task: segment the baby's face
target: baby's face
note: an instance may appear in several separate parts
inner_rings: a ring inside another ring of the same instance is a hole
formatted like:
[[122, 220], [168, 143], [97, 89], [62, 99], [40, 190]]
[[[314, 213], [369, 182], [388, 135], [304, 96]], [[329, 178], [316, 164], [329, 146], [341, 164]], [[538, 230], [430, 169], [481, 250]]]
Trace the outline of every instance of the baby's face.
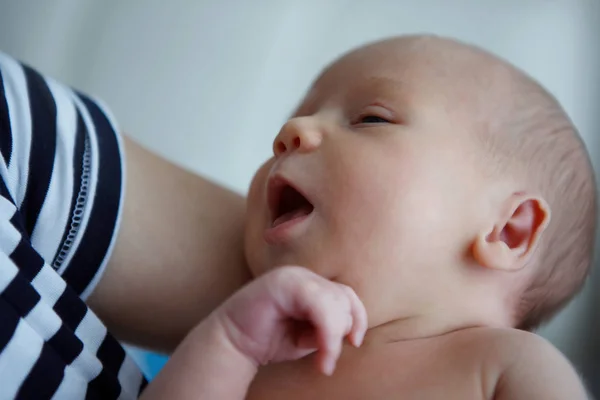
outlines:
[[382, 45], [376, 45], [351, 53], [327, 69], [315, 83], [293, 117], [284, 125], [274, 142], [274, 156], [259, 169], [249, 190], [246, 238], [246, 256], [255, 276], [281, 265], [302, 265], [325, 277], [352, 286], [367, 306], [371, 326], [441, 307], [460, 294], [461, 267], [467, 263], [468, 248], [477, 233], [478, 211], [481, 207], [478, 191], [483, 183], [475, 162], [478, 149], [466, 118], [458, 109], [459, 98], [453, 98], [452, 81], [440, 76], [425, 60], [413, 60]]

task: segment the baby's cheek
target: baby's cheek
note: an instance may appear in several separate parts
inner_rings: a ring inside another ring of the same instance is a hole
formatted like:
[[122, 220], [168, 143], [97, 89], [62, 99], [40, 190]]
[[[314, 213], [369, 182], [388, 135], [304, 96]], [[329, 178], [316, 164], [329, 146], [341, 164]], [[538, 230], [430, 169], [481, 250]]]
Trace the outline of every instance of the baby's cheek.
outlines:
[[441, 165], [439, 169], [423, 168], [420, 173], [406, 179], [406, 191], [401, 195], [402, 199], [400, 203], [401, 210], [399, 223], [403, 236], [407, 238], [409, 246], [419, 252], [422, 257], [437, 259], [457, 250], [457, 241], [464, 236], [463, 232], [470, 224], [468, 217], [471, 205], [464, 193], [467, 189], [459, 177], [453, 174], [451, 165], [443, 169]]
[[267, 210], [266, 193], [266, 181], [274, 160], [269, 159], [258, 169], [251, 182], [247, 197], [245, 224], [244, 249], [246, 258], [253, 275], [258, 275], [264, 262], [263, 233], [266, 227], [265, 224]]
[[418, 247], [429, 242], [443, 226], [452, 213], [451, 198], [444, 191], [445, 183], [441, 182], [438, 175], [421, 160], [412, 159], [409, 154], [405, 159], [390, 166], [386, 176], [382, 174], [367, 181], [370, 187], [364, 192], [368, 197], [366, 204], [369, 204], [368, 216], [373, 222], [377, 221], [379, 230], [384, 233], [401, 241], [407, 245]]
[[249, 202], [256, 203], [264, 196], [265, 187], [268, 174], [275, 160], [272, 158], [263, 163], [262, 165], [257, 171], [252, 179], [249, 190], [248, 197]]

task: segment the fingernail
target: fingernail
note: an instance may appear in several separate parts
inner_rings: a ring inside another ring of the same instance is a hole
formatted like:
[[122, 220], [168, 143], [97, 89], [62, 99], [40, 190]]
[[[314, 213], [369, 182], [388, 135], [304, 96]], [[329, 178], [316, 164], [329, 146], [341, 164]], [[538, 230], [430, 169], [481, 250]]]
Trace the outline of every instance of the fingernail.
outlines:
[[331, 376], [333, 374], [335, 367], [335, 360], [331, 358], [328, 358], [325, 364], [324, 371], [324, 372], [327, 376]]
[[357, 333], [355, 336], [355, 343], [354, 343], [357, 348], [361, 346], [363, 342], [365, 334], [366, 333]]

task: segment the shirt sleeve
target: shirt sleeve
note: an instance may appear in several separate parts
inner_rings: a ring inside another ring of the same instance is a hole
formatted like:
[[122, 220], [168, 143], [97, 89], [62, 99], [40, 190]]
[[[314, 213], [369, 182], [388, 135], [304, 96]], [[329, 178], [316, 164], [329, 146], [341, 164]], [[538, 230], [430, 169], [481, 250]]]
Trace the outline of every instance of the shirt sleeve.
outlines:
[[0, 398], [73, 398], [136, 399], [147, 382], [138, 367], [84, 301], [98, 280], [107, 262], [116, 237], [123, 200], [123, 160], [117, 131], [108, 114], [99, 103], [52, 80], [0, 53]]
[[121, 217], [124, 187], [123, 154], [118, 131], [110, 115], [100, 102], [71, 89], [0, 53], [0, 176], [5, 182], [10, 199], [17, 208], [24, 231], [32, 246], [78, 295], [85, 299], [90, 294], [105, 268], [114, 245]]

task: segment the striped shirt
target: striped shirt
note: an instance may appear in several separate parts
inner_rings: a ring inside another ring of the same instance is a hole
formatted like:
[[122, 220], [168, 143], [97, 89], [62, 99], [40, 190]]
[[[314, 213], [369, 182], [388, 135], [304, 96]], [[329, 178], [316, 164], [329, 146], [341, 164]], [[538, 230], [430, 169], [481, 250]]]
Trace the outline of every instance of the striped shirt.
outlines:
[[137, 366], [84, 301], [100, 278], [114, 244], [122, 210], [124, 181], [121, 145], [113, 120], [99, 102], [69, 88], [0, 53], [0, 399], [135, 399], [146, 382]]

